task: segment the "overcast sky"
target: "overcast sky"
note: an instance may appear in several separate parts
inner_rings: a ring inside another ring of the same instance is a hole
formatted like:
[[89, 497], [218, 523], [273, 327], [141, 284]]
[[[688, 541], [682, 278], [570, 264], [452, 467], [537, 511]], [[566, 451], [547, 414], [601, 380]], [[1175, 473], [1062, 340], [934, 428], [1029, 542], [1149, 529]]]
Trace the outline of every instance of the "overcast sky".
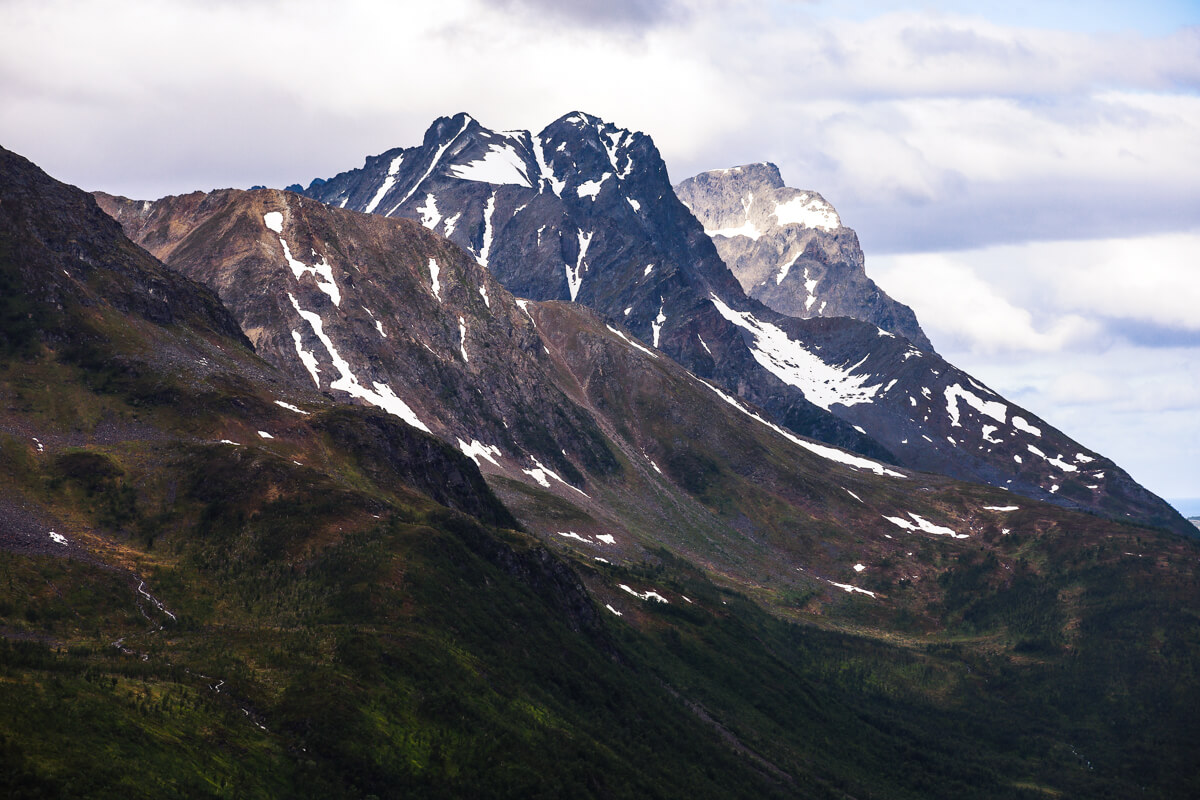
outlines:
[[577, 108], [654, 137], [676, 182], [702, 170], [760, 161], [776, 162], [789, 185], [820, 191], [860, 235], [870, 275], [914, 310], [941, 354], [1088, 446], [1114, 458], [1153, 491], [1171, 499], [1200, 495], [1200, 3], [1174, 2], [832, 2], [708, 0], [442, 0], [436, 3], [280, 0], [128, 1], [0, 0], [0, 144], [26, 155], [62, 181], [142, 199], [200, 189], [303, 183], [363, 164], [364, 156], [418, 143], [433, 118], [465, 110], [493, 129], [536, 129]]

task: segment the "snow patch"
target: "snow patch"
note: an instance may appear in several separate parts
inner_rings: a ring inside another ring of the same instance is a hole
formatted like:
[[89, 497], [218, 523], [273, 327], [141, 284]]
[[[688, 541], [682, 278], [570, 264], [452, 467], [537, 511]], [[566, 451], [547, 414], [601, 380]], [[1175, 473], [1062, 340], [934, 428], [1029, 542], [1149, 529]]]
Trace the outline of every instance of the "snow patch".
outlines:
[[374, 314], [366, 306], [360, 306], [371, 318], [375, 325], [381, 337], [386, 339], [387, 335], [383, 329], [381, 321], [375, 318]]
[[486, 307], [490, 309], [490, 300], [487, 291], [486, 285], [481, 284], [478, 290], [484, 301]]
[[[335, 306], [340, 306], [340, 291], [335, 283], [331, 267], [322, 256], [319, 263], [309, 266], [294, 258], [286, 241], [280, 235], [279, 240], [284, 250], [285, 258], [295, 277], [298, 281], [305, 273], [311, 273], [316, 280], [318, 287], [329, 296]], [[318, 257], [314, 249], [312, 253], [314, 258]]]
[[900, 478], [906, 478], [903, 474], [887, 468], [875, 461], [843, 451], [832, 446], [820, 444], [802, 439], [777, 425], [746, 409], [730, 396], [708, 383], [701, 380], [702, 385], [706, 386], [733, 407], [771, 429], [795, 444], [823, 458], [858, 469], [867, 469], [878, 475]]
[[593, 179], [582, 183], [577, 187], [576, 191], [579, 198], [590, 197], [594, 200], [598, 195], [603, 184], [612, 174], [605, 172], [598, 181]]
[[588, 498], [586, 493], [568, 483], [554, 472], [545, 466], [535, 457], [531, 456], [531, 460], [535, 463], [535, 468], [531, 469], [523, 469], [522, 472], [530, 476], [541, 485], [545, 488], [550, 488], [549, 478], [552, 478], [567, 487]]
[[514, 302], [527, 316], [536, 329], [537, 325], [528, 307], [530, 302], [529, 300], [517, 298]]
[[780, 328], [757, 319], [750, 313], [736, 311], [728, 307], [714, 294], [710, 294], [710, 300], [724, 318], [750, 333], [753, 338], [752, 354], [758, 363], [786, 383], [801, 389], [806, 399], [827, 411], [834, 403], [849, 406], [870, 402], [882, 384], [866, 385], [872, 375], [855, 375], [851, 372], [864, 362], [868, 356], [852, 366], [846, 367], [830, 366], [792, 339]]
[[539, 179], [548, 183], [554, 194], [561, 197], [562, 190], [565, 186], [565, 180], [561, 180], [556, 177], [552, 168], [547, 162], [541, 140], [538, 136], [533, 136], [532, 140], [534, 156], [539, 168]]
[[618, 157], [622, 140], [627, 136], [631, 136], [628, 131], [618, 130], [605, 134], [609, 142], [605, 142], [603, 136], [600, 140], [606, 151], [610, 162], [619, 179], [626, 179], [632, 171], [632, 157], [626, 152], [626, 167], [622, 170], [618, 165]]
[[441, 303], [439, 277], [440, 269], [435, 259], [431, 257], [428, 264], [431, 277], [431, 290], [436, 299]]
[[861, 593], [869, 596], [873, 598], [875, 597], [875, 593], [871, 591], [852, 586], [853, 585], [838, 583], [830, 580], [829, 583], [838, 588], [842, 589], [848, 593]]
[[465, 363], [469, 361], [468, 356], [465, 350], [465, 343], [467, 331], [464, 318], [460, 315], [459, 319], [460, 339], [460, 352]]
[[860, 573], [866, 569], [864, 565], [860, 563], [856, 563], [853, 567], [856, 573]]
[[844, 491], [845, 491], [852, 497], [859, 502], [863, 503], [862, 499], [858, 495], [851, 491], [843, 487]]
[[653, 600], [658, 603], [669, 604], [668, 600], [654, 590], [648, 590], [644, 593], [640, 593], [634, 590], [626, 584], [618, 584], [620, 589], [636, 597], [645, 601]]
[[626, 200], [633, 209], [635, 213], [640, 212], [640, 203], [635, 199], [626, 196]]
[[579, 229], [578, 234], [578, 243], [579, 249], [576, 264], [573, 270], [570, 266], [566, 264], [566, 273], [571, 301], [575, 301], [582, 283], [582, 273], [587, 269], [584, 260], [595, 232], [586, 233]]
[[[665, 322], [667, 318], [664, 313], [664, 305], [660, 305], [659, 313], [651, 324], [653, 337], [653, 347], [658, 348], [662, 326]], [[662, 297], [660, 297], [660, 303], [664, 302]]]
[[393, 186], [404, 156], [405, 155], [401, 154], [395, 157], [390, 164], [387, 173], [383, 182], [372, 199], [364, 209], [364, 213], [372, 213], [386, 194]]
[[495, 209], [496, 194], [494, 191], [489, 198], [485, 207], [483, 241], [478, 255], [477, 260], [482, 266], [487, 267], [494, 235], [493, 222], [493, 216]]
[[[373, 382], [373, 390], [363, 386], [352, 372], [349, 364], [337, 352], [330, 337], [324, 332], [322, 320], [318, 314], [301, 309], [295, 298], [289, 292], [288, 297], [297, 313], [306, 320], [331, 357], [334, 368], [339, 372], [339, 377], [330, 383], [330, 388], [348, 393], [384, 410], [400, 418], [409, 424], [430, 434], [430, 430], [403, 400], [396, 396], [393, 390], [386, 384], [379, 382]], [[299, 350], [299, 333], [293, 332]], [[316, 376], [315, 370], [310, 370], [315, 380]]]
[[711, 351], [707, 345], [699, 334], [697, 334], [697, 338], [700, 343], [705, 350], [710, 356], [712, 355]]
[[606, 325], [607, 328], [627, 343], [639, 350], [652, 357], [657, 359], [658, 355], [644, 346], [637, 341], [610, 325]]
[[776, 281], [777, 285], [781, 284], [782, 280], [785, 279], [791, 268], [803, 253], [803, 250], [794, 256], [791, 260], [781, 266], [776, 275]]
[[420, 216], [420, 221], [422, 225], [428, 229], [432, 230], [442, 221], [442, 216], [438, 210], [435, 196], [431, 193], [427, 193], [425, 205], [420, 206], [415, 209]]
[[805, 306], [806, 312], [810, 311], [812, 306], [816, 302], [815, 290], [818, 280], [809, 278], [809, 270], [806, 266], [804, 273], [804, 285], [808, 295]]
[[959, 534], [948, 527], [937, 525], [911, 512], [907, 512], [915, 523], [900, 517], [884, 516], [883, 518], [904, 529], [914, 531], [922, 531], [937, 535], [947, 535], [957, 539], [969, 538], [967, 534]]
[[1000, 512], [1010, 512], [1014, 511], [1019, 510], [1019, 506], [983, 506], [983, 509], [986, 510]]
[[991, 434], [999, 429], [995, 426], [989, 425], [983, 425], [981, 431], [983, 439], [988, 442], [994, 444], [1000, 444], [1004, 440], [991, 438]]
[[275, 438], [268, 432], [261, 430], [257, 431], [257, 433], [261, 438], [266, 439], [271, 439]]
[[597, 540], [605, 544], [611, 545], [615, 545], [615, 537], [610, 534], [601, 534], [594, 536]]
[[805, 227], [831, 231], [841, 226], [840, 218], [832, 206], [815, 196], [805, 193], [776, 206], [774, 213], [778, 225], [799, 224]]
[[301, 409], [291, 404], [281, 401], [276, 400], [275, 404], [281, 407], [299, 414], [304, 415], [308, 415], [309, 412], [304, 411]]
[[605, 608], [615, 615], [619, 617], [623, 616], [623, 613], [617, 610], [610, 604], [605, 604]]
[[947, 404], [947, 411], [953, 427], [962, 427], [959, 421], [958, 399], [964, 400], [973, 408], [980, 413], [990, 417], [1002, 424], [1006, 423], [1007, 407], [1004, 403], [996, 401], [986, 401], [956, 383], [945, 387], [944, 394]]
[[54, 531], [50, 531], [48, 535], [51, 540], [60, 545], [68, 546], [68, 541], [66, 537]]
[[762, 232], [748, 219], [744, 224], [738, 227], [734, 227], [719, 229], [705, 229], [704, 233], [711, 237], [721, 236], [731, 238], [738, 236], [745, 236], [756, 241], [762, 236]]
[[1014, 428], [1039, 437], [1041, 436], [1041, 430], [1038, 428], [1029, 424], [1022, 416], [1012, 416], [1012, 424]]
[[264, 214], [264, 225], [270, 230], [278, 234], [282, 234], [282, 230], [283, 216], [281, 212], [275, 211]]
[[450, 167], [449, 174], [453, 177], [463, 180], [475, 181], [497, 185], [519, 185], [528, 188], [533, 188], [528, 176], [525, 162], [509, 144], [492, 144], [481, 159], [461, 165], [456, 164]]
[[313, 353], [304, 349], [302, 345], [302, 339], [301, 334], [296, 330], [291, 331], [298, 357], [313, 379], [318, 389], [320, 388], [319, 370], [318, 361]]

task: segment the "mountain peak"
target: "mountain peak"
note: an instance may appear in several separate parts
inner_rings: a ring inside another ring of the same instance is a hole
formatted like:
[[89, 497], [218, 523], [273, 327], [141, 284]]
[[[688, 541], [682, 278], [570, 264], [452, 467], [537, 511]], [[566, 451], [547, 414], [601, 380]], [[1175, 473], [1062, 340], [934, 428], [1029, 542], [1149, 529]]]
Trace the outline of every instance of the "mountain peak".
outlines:
[[766, 162], [708, 171], [678, 183], [674, 190], [701, 223], [720, 254], [748, 295], [781, 313], [800, 318], [845, 316], [869, 322], [888, 332], [904, 336], [926, 353], [934, 350], [911, 309], [887, 296], [865, 273], [865, 259], [854, 231], [844, 226], [838, 212], [819, 192], [786, 187], [776, 164]]
[[772, 162], [758, 162], [724, 169], [717, 169], [708, 171], [696, 176], [693, 180], [701, 179], [719, 181], [751, 190], [763, 187], [782, 189], [785, 185], [778, 167]]

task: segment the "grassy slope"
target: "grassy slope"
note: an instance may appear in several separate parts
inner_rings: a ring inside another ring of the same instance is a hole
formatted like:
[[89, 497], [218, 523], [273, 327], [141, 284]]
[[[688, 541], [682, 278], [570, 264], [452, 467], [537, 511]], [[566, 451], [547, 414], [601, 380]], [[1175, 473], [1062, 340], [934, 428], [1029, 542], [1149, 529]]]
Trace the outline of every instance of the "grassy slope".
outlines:
[[[161, 796], [164, 792], [217, 796], [389, 796], [411, 791], [426, 796], [771, 796], [1039, 796], [1042, 790], [1119, 797], [1144, 784], [1161, 797], [1190, 789], [1195, 724], [1178, 710], [1196, 707], [1194, 581], [1165, 558], [1118, 564], [1103, 547], [1044, 552], [1037, 584], [981, 595], [970, 590], [994, 577], [984, 558], [963, 557], [946, 573], [949, 640], [905, 647], [784, 622], [663, 551], [639, 568], [576, 561], [575, 570], [601, 595], [616, 582], [663, 592], [670, 605], [627, 599], [621, 619], [599, 610], [577, 589], [571, 573], [525, 534], [490, 529], [399, 487], [381, 488], [366, 478], [356, 453], [338, 450], [312, 420], [288, 412], [263, 420], [268, 399], [254, 391], [227, 394], [222, 407], [259, 411], [215, 414], [204, 423], [219, 431], [294, 427], [276, 440], [238, 447], [177, 435], [175, 406], [151, 406], [123, 392], [94, 393], [79, 368], [37, 361], [6, 365], [1, 385], [46, 440], [95, 414], [170, 435], [155, 442], [140, 436], [39, 453], [27, 440], [5, 436], [4, 486], [62, 521], [71, 537], [88, 538], [108, 565], [35, 553], [9, 555], [0, 574], [4, 637], [0, 686], [0, 771], [14, 796]], [[1018, 650], [982, 646], [990, 631], [1011, 636], [1012, 619], [1021, 619], [1030, 641]], [[132, 575], [113, 566], [134, 570], [179, 619], [174, 623], [138, 597]], [[58, 396], [20, 391], [44, 371], [56, 375]], [[870, 600], [848, 597], [843, 619], [873, 619]], [[1057, 617], [1064, 593], [1082, 622]], [[1112, 642], [1145, 643], [1148, 633], [1160, 648], [1112, 647]]]

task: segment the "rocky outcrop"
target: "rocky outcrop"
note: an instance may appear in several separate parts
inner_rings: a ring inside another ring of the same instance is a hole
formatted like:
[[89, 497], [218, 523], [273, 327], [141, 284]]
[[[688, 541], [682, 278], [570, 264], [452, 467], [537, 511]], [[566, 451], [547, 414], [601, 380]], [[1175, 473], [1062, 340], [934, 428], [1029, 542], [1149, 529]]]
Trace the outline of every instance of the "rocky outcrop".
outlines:
[[854, 230], [844, 226], [835, 209], [818, 193], [786, 187], [775, 164], [761, 163], [701, 173], [674, 186], [677, 194], [699, 220], [746, 293], [776, 311], [794, 317], [848, 317], [872, 323], [882, 329], [907, 338], [926, 353], [934, 350], [909, 307], [892, 299], [866, 275], [864, 257]]

